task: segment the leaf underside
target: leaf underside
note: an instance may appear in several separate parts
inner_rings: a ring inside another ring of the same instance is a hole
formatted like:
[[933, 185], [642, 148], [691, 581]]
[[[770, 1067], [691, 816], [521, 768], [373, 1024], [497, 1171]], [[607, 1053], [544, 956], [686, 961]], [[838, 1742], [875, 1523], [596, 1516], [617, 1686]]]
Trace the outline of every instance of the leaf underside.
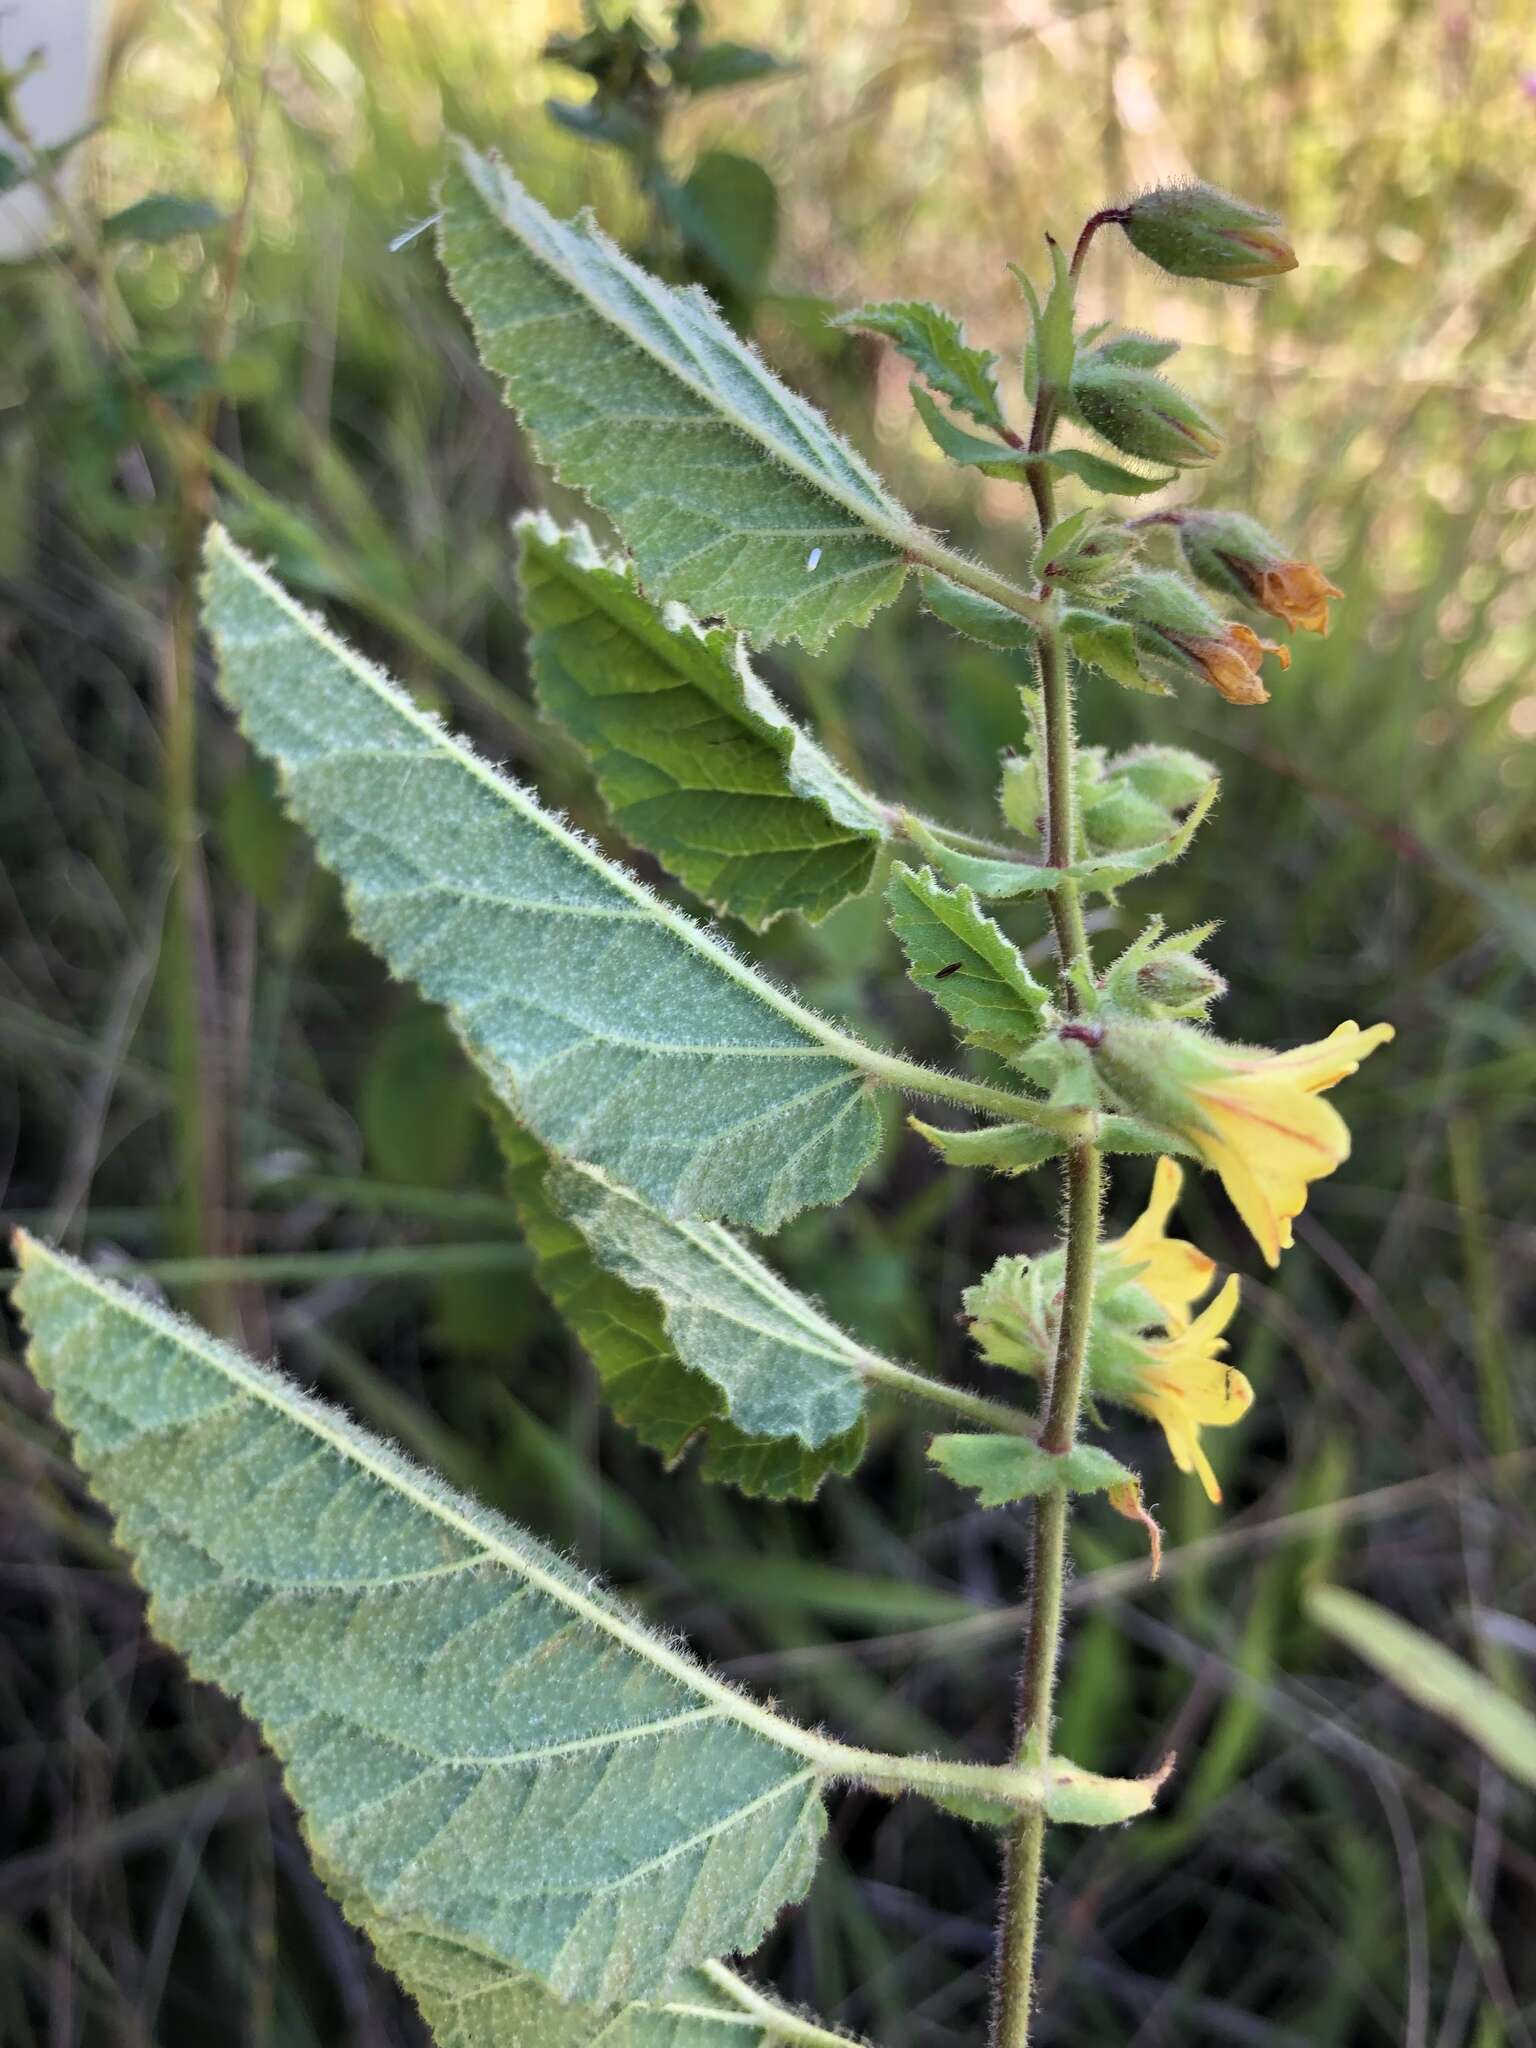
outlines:
[[520, 583], [531, 640], [531, 665], [542, 709], [573, 735], [595, 768], [600, 791], [619, 830], [713, 908], [762, 928], [787, 910], [817, 920], [866, 887], [887, 825], [880, 810], [781, 709], [752, 670], [737, 636], [726, 629], [702, 630], [680, 606], [660, 614], [638, 590], [630, 562], [601, 554], [584, 527], [561, 529], [545, 516], [526, 515], [518, 522]]
[[410, 1987], [431, 2028], [435, 2048], [768, 2048], [786, 2037], [700, 1972], [686, 1973], [667, 1995], [615, 2009], [562, 2003], [533, 1978], [485, 1958], [467, 1955], [459, 1945], [413, 1934], [375, 1944], [383, 1961]]
[[752, 1496], [811, 1499], [828, 1473], [846, 1476], [858, 1464], [866, 1442], [862, 1415], [846, 1431], [810, 1448], [795, 1435], [753, 1437], [726, 1417], [726, 1394], [706, 1368], [718, 1362], [702, 1350], [693, 1364], [680, 1357], [658, 1295], [630, 1283], [599, 1263], [584, 1234], [556, 1205], [549, 1190], [552, 1161], [537, 1141], [494, 1104], [495, 1127], [508, 1168], [508, 1184], [543, 1287], [587, 1352], [617, 1419], [670, 1463], [679, 1460], [696, 1440], [702, 1444], [702, 1477]]
[[556, 1161], [546, 1184], [555, 1206], [580, 1230], [602, 1265], [632, 1286], [654, 1294], [662, 1304], [665, 1322], [680, 1356], [714, 1380], [724, 1393], [732, 1420], [755, 1436], [796, 1436], [810, 1449], [856, 1426], [863, 1412], [865, 1353], [718, 1224], [687, 1219], [668, 1220], [594, 1169]]
[[442, 1006], [495, 1092], [551, 1149], [595, 1163], [668, 1214], [718, 1216], [770, 1231], [804, 1206], [842, 1200], [874, 1158], [881, 1119], [861, 1073], [830, 1043], [831, 1029], [736, 958], [706, 930], [659, 900], [416, 708], [396, 684], [340, 643], [216, 527], [205, 552], [204, 615], [220, 656], [220, 686], [254, 745], [275, 762], [287, 805], [314, 838], [322, 860], [344, 880], [355, 929], [393, 969]]
[[754, 1710], [524, 1531], [460, 1497], [344, 1416], [175, 1316], [23, 1236], [18, 1303], [30, 1336], [29, 1357], [150, 1596], [152, 1625], [200, 1675], [240, 1698], [280, 1758], [320, 1873], [412, 1988], [412, 1956], [427, 1942], [458, 1982], [479, 1965], [532, 1974], [559, 1997], [601, 2006], [664, 1994], [707, 1958], [756, 1945], [776, 1913], [808, 1887], [825, 1821], [814, 1767], [739, 1717]]
[[862, 622], [897, 595], [905, 574], [904, 549], [919, 531], [854, 451], [728, 327], [702, 290], [667, 287], [628, 260], [587, 219], [560, 222], [538, 205], [505, 167], [463, 146], [443, 188], [438, 247], [453, 290], [471, 320], [483, 359], [499, 376], [543, 459], [563, 482], [583, 491], [612, 518], [652, 595], [685, 603], [700, 616], [718, 615], [759, 643], [796, 639], [816, 649], [841, 625]]

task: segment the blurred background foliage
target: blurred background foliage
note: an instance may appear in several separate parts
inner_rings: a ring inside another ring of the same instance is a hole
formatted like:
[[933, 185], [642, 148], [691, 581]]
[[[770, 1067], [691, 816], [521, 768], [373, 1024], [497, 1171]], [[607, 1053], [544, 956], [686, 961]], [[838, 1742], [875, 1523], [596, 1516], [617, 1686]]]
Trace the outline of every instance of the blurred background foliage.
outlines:
[[[57, 245], [0, 269], [0, 802], [6, 827], [0, 1033], [8, 1210], [105, 1259], [132, 1258], [182, 1302], [286, 1362], [465, 1486], [586, 1558], [739, 1677], [859, 1740], [1004, 1752], [1025, 1543], [1022, 1515], [975, 1512], [924, 1463], [920, 1435], [882, 1425], [865, 1468], [806, 1507], [762, 1507], [661, 1469], [602, 1415], [587, 1371], [534, 1288], [471, 1083], [437, 1019], [384, 979], [196, 675], [189, 547], [206, 502], [437, 707], [601, 834], [605, 824], [572, 750], [533, 721], [509, 568], [508, 516], [530, 500], [576, 509], [533, 471], [419, 236], [448, 129], [500, 148], [548, 204], [582, 205], [670, 275], [700, 277], [935, 524], [1016, 569], [1030, 546], [1017, 492], [960, 486], [925, 449], [891, 356], [825, 326], [829, 309], [883, 296], [934, 296], [1005, 353], [1022, 337], [1008, 259], [1033, 263], [1107, 196], [1192, 170], [1284, 212], [1304, 267], [1272, 292], [1180, 290], [1107, 238], [1088, 269], [1088, 311], [1181, 338], [1184, 381], [1232, 430], [1206, 497], [1257, 512], [1347, 589], [1330, 640], [1303, 644], [1264, 712], [1095, 694], [1083, 707], [1088, 739], [1185, 738], [1220, 764], [1225, 801], [1190, 858], [1151, 894], [1175, 924], [1220, 916], [1228, 1034], [1279, 1044], [1385, 1014], [1400, 1037], [1348, 1090], [1356, 1156], [1315, 1198], [1280, 1275], [1261, 1275], [1216, 1191], [1193, 1190], [1186, 1225], [1249, 1280], [1236, 1356], [1260, 1394], [1247, 1424], [1214, 1444], [1228, 1501], [1212, 1511], [1144, 1428], [1124, 1430], [1170, 1534], [1156, 1589], [1126, 1527], [1081, 1514], [1059, 1746], [1091, 1767], [1131, 1771], [1178, 1747], [1182, 1769], [1152, 1822], [1106, 1837], [1055, 1835], [1041, 2042], [1498, 2045], [1536, 2039], [1533, 1796], [1317, 1629], [1301, 1596], [1325, 1576], [1363, 1590], [1529, 1699], [1533, 1689], [1531, 976], [1536, 964], [1536, 607], [1536, 35], [1520, 1], [1346, 0], [1334, 7], [1093, 0], [717, 0], [710, 32], [784, 59], [688, 88], [642, 50], [626, 80], [584, 59], [576, 0], [289, 0], [270, 8], [137, 0], [114, 25], [101, 128], [80, 147]], [[0, 2038], [9, 2043], [416, 2044], [420, 2023], [319, 1891], [269, 1763], [236, 1713], [157, 1647], [41, 1402], [11, 1354], [0, 1470]], [[954, 2048], [982, 2037], [997, 1860], [992, 1840], [920, 1809], [847, 1794], [815, 1893], [759, 1960], [781, 1987], [891, 2048]], [[946, 1173], [894, 1128], [884, 1172], [841, 1214], [803, 1218], [779, 1244], [786, 1270], [874, 1343], [980, 1385], [955, 1317], [960, 1289], [994, 1256], [1050, 1234], [1049, 1189]], [[813, 667], [774, 654], [770, 677], [879, 791], [985, 830], [998, 747], [1018, 739], [1017, 666], [941, 630], [907, 600]], [[900, 981], [873, 896], [815, 930], [774, 931], [759, 950], [821, 1005], [937, 1056], [940, 1014]], [[1146, 1174], [1128, 1161], [1112, 1200], [1131, 1214]], [[127, 216], [149, 194], [196, 204]]]

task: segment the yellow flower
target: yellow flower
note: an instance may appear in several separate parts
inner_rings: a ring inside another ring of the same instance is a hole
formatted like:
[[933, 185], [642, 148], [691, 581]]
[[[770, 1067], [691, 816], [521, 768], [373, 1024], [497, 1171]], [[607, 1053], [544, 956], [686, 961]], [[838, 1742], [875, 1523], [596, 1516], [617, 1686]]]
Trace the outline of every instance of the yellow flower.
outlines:
[[1189, 1090], [1196, 1113], [1186, 1132], [1206, 1165], [1219, 1174], [1231, 1200], [1270, 1266], [1278, 1265], [1280, 1252], [1293, 1244], [1293, 1221], [1305, 1206], [1309, 1183], [1334, 1171], [1350, 1154], [1350, 1133], [1341, 1115], [1318, 1096], [1355, 1071], [1371, 1052], [1394, 1037], [1393, 1026], [1384, 1023], [1365, 1029], [1346, 1021], [1325, 1040], [1279, 1053], [1222, 1048], [1207, 1073], [1191, 1081]]
[[1136, 1384], [1116, 1385], [1112, 1397], [1140, 1409], [1161, 1426], [1178, 1469], [1197, 1473], [1211, 1502], [1220, 1502], [1222, 1492], [1199, 1437], [1203, 1427], [1228, 1426], [1241, 1419], [1253, 1403], [1253, 1389], [1244, 1375], [1222, 1361], [1228, 1345], [1223, 1333], [1239, 1306], [1240, 1282], [1233, 1274], [1216, 1297], [1192, 1324], [1163, 1338], [1145, 1339]]
[[1190, 1242], [1166, 1236], [1168, 1220], [1182, 1193], [1184, 1172], [1173, 1158], [1159, 1157], [1151, 1194], [1144, 1212], [1120, 1238], [1104, 1246], [1104, 1255], [1116, 1257], [1125, 1274], [1156, 1301], [1171, 1334], [1189, 1328], [1191, 1306], [1207, 1292], [1215, 1279], [1216, 1262]]

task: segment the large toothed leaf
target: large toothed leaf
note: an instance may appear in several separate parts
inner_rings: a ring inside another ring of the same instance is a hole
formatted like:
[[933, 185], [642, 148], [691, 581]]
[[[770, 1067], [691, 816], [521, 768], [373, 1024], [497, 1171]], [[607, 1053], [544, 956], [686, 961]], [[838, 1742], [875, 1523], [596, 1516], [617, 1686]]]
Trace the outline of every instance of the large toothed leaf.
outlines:
[[929, 869], [914, 870], [899, 862], [893, 865], [888, 894], [891, 926], [907, 953], [913, 979], [944, 1007], [967, 1040], [1008, 1054], [1032, 1043], [1040, 1034], [1049, 993], [1034, 977], [1016, 947], [981, 908], [970, 886], [945, 889]]
[[667, 1994], [618, 2009], [558, 2002], [536, 1979], [483, 1958], [467, 1956], [455, 1945], [409, 1934], [376, 1945], [383, 1959], [411, 1988], [432, 2030], [435, 2048], [761, 2048], [805, 2038], [805, 2023], [717, 1964], [685, 1975]]
[[631, 563], [600, 554], [584, 527], [563, 530], [543, 515], [519, 520], [520, 577], [535, 680], [543, 709], [574, 735], [596, 770], [599, 787], [618, 828], [707, 903], [761, 928], [788, 910], [817, 920], [866, 886], [887, 823], [883, 813], [782, 710], [753, 671], [739, 637], [727, 629], [702, 630], [680, 606], [659, 611], [638, 592]]
[[255, 746], [275, 762], [286, 801], [345, 885], [356, 929], [396, 972], [443, 1006], [496, 1093], [549, 1146], [600, 1165], [668, 1213], [725, 1217], [768, 1231], [807, 1204], [840, 1201], [871, 1161], [879, 1138], [879, 1113], [855, 1064], [861, 1050], [735, 957], [705, 929], [661, 902], [415, 707], [397, 685], [349, 650], [216, 528], [208, 541], [203, 607], [220, 659], [220, 684]]
[[150, 1598], [150, 1622], [197, 1674], [234, 1694], [258, 1721], [282, 1764], [320, 1875], [409, 1982], [418, 1943], [432, 1944], [431, 2000], [448, 1952], [462, 1950], [465, 1981], [485, 1962], [535, 1977], [560, 1999], [599, 2007], [676, 1998], [679, 1981], [717, 1955], [753, 1949], [779, 1910], [806, 1890], [825, 1823], [819, 1790], [837, 1778], [964, 1803], [995, 1818], [1039, 1807], [1054, 1818], [1102, 1825], [1148, 1808], [1160, 1780], [1107, 1780], [1064, 1761], [988, 1766], [865, 1752], [796, 1726], [729, 1687], [524, 1530], [461, 1497], [344, 1415], [156, 1304], [19, 1232], [17, 1300], [32, 1365]]
[[500, 375], [540, 454], [562, 481], [586, 492], [613, 520], [653, 597], [683, 601], [700, 616], [719, 615], [758, 643], [794, 639], [819, 647], [839, 625], [862, 621], [897, 595], [905, 574], [904, 552], [920, 531], [865, 464], [816, 410], [778, 381], [697, 288], [669, 288], [626, 259], [587, 219], [562, 223], [537, 204], [506, 168], [464, 147], [443, 188], [439, 246], [452, 288], [470, 317], [486, 365]]
[[862, 306], [836, 317], [833, 326], [877, 333], [889, 339], [934, 389], [982, 425], [1001, 430], [1004, 424], [993, 366], [996, 354], [968, 345], [958, 319], [929, 302], [880, 302]]
[[754, 1948], [779, 1909], [807, 1888], [824, 1824], [815, 1764], [780, 1737], [787, 1725], [729, 1689], [524, 1531], [451, 1492], [345, 1417], [177, 1317], [25, 1238], [17, 1299], [30, 1337], [29, 1357], [150, 1596], [152, 1626], [203, 1676], [239, 1697], [279, 1756], [320, 1871], [354, 1919], [391, 1942], [413, 1933], [536, 1976], [559, 1996], [605, 2006], [670, 1990], [681, 1973], [717, 1954]]
[[702, 1476], [754, 1496], [811, 1499], [828, 1473], [846, 1475], [858, 1464], [866, 1440], [862, 1416], [843, 1433], [810, 1448], [796, 1435], [752, 1436], [728, 1419], [725, 1390], [708, 1372], [708, 1357], [685, 1363], [669, 1329], [660, 1297], [600, 1264], [582, 1231], [556, 1205], [549, 1188], [552, 1161], [535, 1139], [498, 1108], [494, 1123], [508, 1167], [508, 1184], [543, 1287], [586, 1351], [616, 1417], [671, 1464], [681, 1458], [696, 1440], [702, 1446]]

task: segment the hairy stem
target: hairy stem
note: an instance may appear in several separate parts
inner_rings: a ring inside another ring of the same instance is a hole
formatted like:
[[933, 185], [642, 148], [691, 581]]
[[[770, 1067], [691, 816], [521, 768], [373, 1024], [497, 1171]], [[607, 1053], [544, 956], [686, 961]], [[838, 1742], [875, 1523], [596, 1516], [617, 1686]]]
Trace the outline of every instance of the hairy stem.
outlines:
[[1076, 278], [1080, 272], [1092, 241], [1099, 229], [1106, 225], [1122, 222], [1127, 218], [1126, 209], [1111, 207], [1102, 210], [1091, 216], [1083, 226], [1075, 246], [1070, 266], [1071, 275]]
[[[1092, 1309], [1095, 1261], [1104, 1179], [1102, 1153], [1092, 1141], [1079, 1143], [1066, 1156], [1063, 1173], [1066, 1262], [1058, 1337], [1040, 1443], [1058, 1456], [1070, 1450], [1077, 1435]], [[1015, 1756], [1020, 1765], [1043, 1764], [1050, 1752], [1054, 1698], [1061, 1640], [1070, 1496], [1064, 1489], [1043, 1495], [1036, 1504], [1031, 1547], [1031, 1593], [1019, 1677]], [[1046, 1824], [1043, 1807], [1022, 1813], [1010, 1831], [999, 1935], [993, 2048], [1027, 2048], [1031, 2035]], [[1074, 776], [1075, 739], [1070, 669], [1058, 630], [1049, 624], [1037, 636], [1037, 653], [1045, 729], [1046, 862], [1067, 868], [1075, 855]], [[1063, 1005], [1075, 1013], [1082, 1000], [1073, 972], [1092, 965], [1078, 885], [1066, 879], [1049, 896], [1060, 967]], [[1057, 411], [1055, 394], [1041, 385], [1029, 445], [1042, 454], [1049, 446]], [[1055, 519], [1050, 470], [1039, 464], [1027, 473], [1043, 536]], [[1078, 240], [1074, 273], [1095, 228], [1114, 214], [1091, 219]]]
[[922, 1373], [880, 1358], [867, 1358], [860, 1365], [861, 1376], [869, 1383], [884, 1386], [898, 1396], [940, 1407], [993, 1430], [1016, 1435], [1035, 1437], [1035, 1423], [1024, 1411], [930, 1378]]

